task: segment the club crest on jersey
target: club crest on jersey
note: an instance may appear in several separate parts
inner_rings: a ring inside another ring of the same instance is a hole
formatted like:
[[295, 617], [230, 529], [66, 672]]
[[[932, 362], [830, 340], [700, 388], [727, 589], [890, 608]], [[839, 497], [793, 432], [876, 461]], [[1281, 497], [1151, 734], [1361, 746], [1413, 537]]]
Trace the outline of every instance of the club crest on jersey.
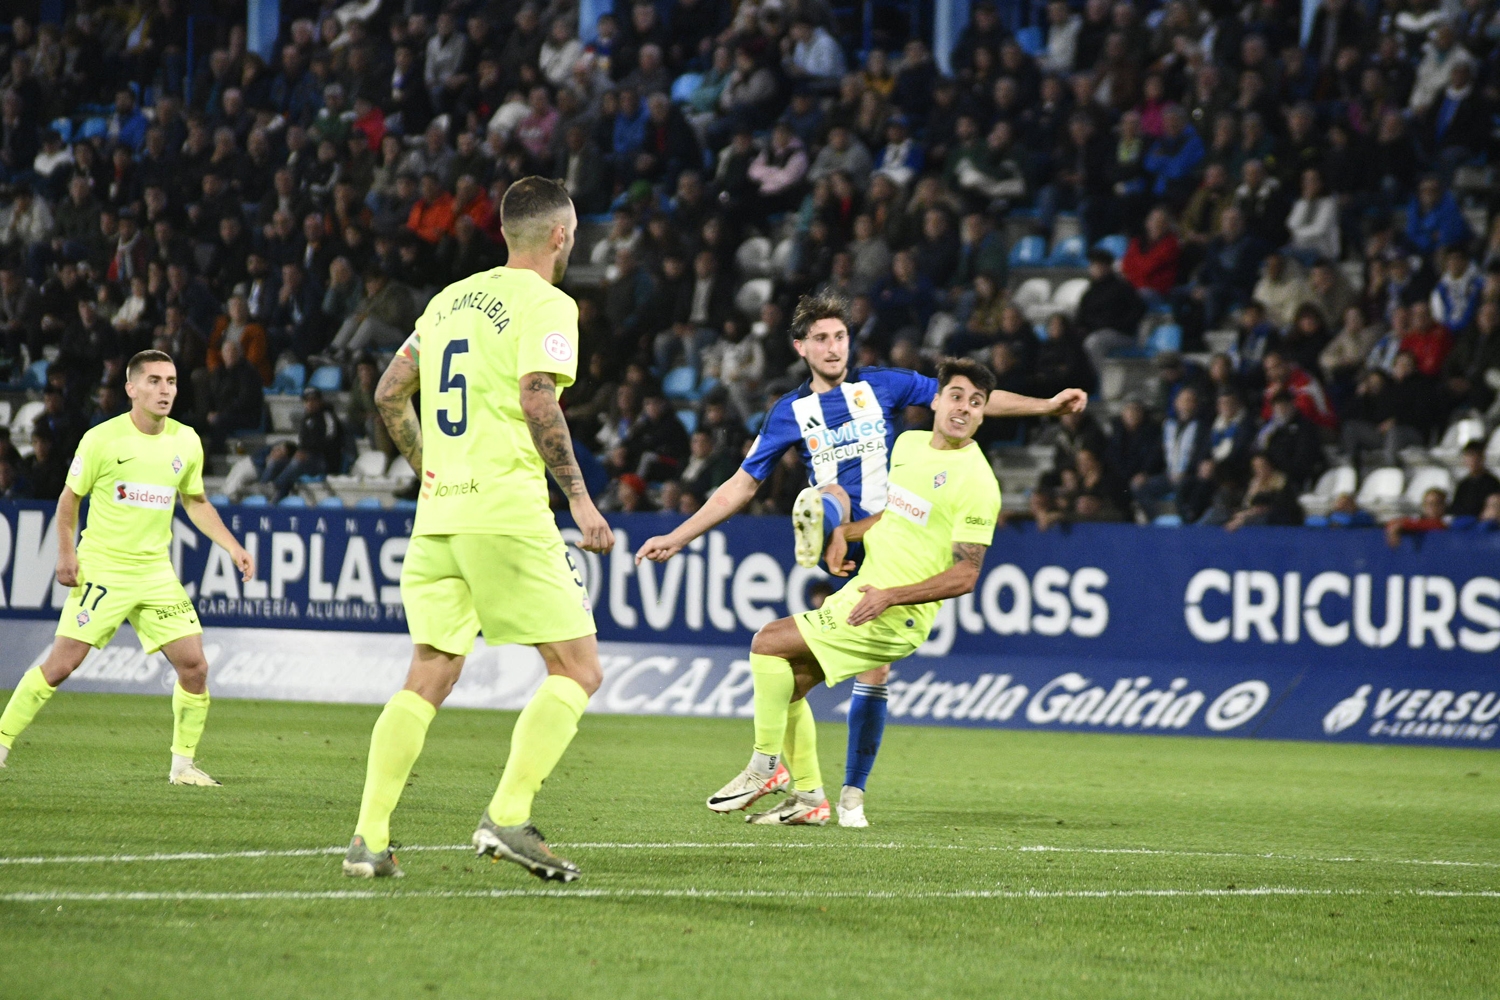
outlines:
[[174, 474], [177, 474], [181, 472], [184, 464], [179, 454], [173, 458], [171, 465]]
[[933, 489], [941, 488], [947, 482], [947, 475], [946, 470], [935, 475], [933, 481]]
[[867, 404], [864, 389], [860, 388], [855, 390], [853, 397], [853, 404], [856, 409], [864, 409]]
[[90, 620], [90, 617], [87, 611], [80, 611], [75, 618], [79, 628], [86, 626]]

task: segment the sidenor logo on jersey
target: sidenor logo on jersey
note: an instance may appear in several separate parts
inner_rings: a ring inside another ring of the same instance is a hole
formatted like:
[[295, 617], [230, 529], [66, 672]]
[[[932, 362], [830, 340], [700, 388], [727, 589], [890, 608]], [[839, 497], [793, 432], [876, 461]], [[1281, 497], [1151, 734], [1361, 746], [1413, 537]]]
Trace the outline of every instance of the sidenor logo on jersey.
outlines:
[[168, 486], [115, 481], [115, 501], [120, 504], [153, 510], [171, 510], [175, 501], [175, 488]]
[[926, 527], [932, 508], [931, 503], [895, 484], [889, 484], [886, 510], [890, 511], [919, 526]]

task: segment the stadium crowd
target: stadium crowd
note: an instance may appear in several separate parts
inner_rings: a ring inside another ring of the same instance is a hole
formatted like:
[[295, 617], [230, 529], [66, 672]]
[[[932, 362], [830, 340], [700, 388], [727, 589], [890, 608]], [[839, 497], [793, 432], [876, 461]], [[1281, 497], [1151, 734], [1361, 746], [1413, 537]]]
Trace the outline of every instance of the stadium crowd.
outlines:
[[[980, 434], [986, 448], [1048, 444], [1056, 456], [1029, 500], [1036, 521], [1147, 521], [1164, 515], [1203, 524], [1301, 523], [1299, 497], [1334, 463], [1373, 471], [1440, 440], [1456, 418], [1483, 424], [1456, 489], [1424, 498], [1421, 515], [1392, 521], [1391, 536], [1460, 524], [1500, 528], [1500, 481], [1485, 468], [1484, 440], [1500, 418], [1500, 225], [1495, 225], [1495, 112], [1500, 109], [1500, 13], [1486, 0], [1322, 0], [1304, 45], [1297, 2], [1049, 2], [1041, 24], [1013, 32], [992, 3], [976, 2], [944, 75], [922, 39], [860, 54], [820, 0], [622, 0], [585, 45], [567, 2], [283, 3], [284, 35], [270, 63], [248, 50], [242, 22], [200, 31], [192, 65], [179, 2], [78, 3], [65, 26], [15, 18], [0, 51], [0, 380], [39, 391], [45, 405], [25, 441], [0, 440], [0, 496], [57, 497], [76, 440], [91, 425], [124, 411], [123, 359], [153, 345], [179, 359], [177, 410], [217, 454], [252, 443], [255, 474], [278, 499], [310, 476], [345, 471], [359, 441], [393, 456], [370, 397], [377, 376], [431, 296], [447, 282], [506, 261], [497, 208], [510, 181], [535, 172], [563, 179], [586, 225], [567, 288], [579, 300], [583, 361], [563, 402], [605, 507], [691, 511], [736, 468], [769, 403], [805, 378], [786, 331], [797, 295], [829, 287], [850, 297], [854, 363], [931, 370], [944, 352], [984, 359], [1005, 389], [1044, 397], [1071, 385], [1096, 391], [1114, 358], [1152, 356], [1157, 372], [1145, 390], [1056, 421], [993, 421]], [[1048, 266], [1088, 281], [1077, 301], [1055, 306], [1020, 303], [1014, 287]], [[263, 444], [266, 390], [306, 392], [297, 439]], [[795, 454], [764, 482], [758, 510], [786, 512], [805, 480]], [[286, 372], [332, 368], [349, 394], [337, 406]], [[1335, 523], [1361, 523], [1351, 494], [1330, 498]], [[1054, 248], [1047, 260], [1017, 256], [1026, 235]]]

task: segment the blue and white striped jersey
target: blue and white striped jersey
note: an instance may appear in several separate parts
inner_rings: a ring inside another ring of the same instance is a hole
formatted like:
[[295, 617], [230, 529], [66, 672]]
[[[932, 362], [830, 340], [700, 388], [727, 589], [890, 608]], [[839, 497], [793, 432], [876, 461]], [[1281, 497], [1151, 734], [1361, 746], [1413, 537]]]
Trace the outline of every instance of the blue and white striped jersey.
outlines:
[[809, 484], [820, 486], [836, 483], [848, 491], [856, 520], [883, 511], [887, 500], [887, 476], [890, 450], [901, 427], [901, 412], [907, 405], [929, 405], [937, 392], [937, 380], [906, 369], [867, 367], [852, 370], [840, 385], [824, 393], [813, 393], [809, 381], [776, 401], [741, 467], [757, 480], [765, 480], [788, 447], [797, 446], [808, 472]]

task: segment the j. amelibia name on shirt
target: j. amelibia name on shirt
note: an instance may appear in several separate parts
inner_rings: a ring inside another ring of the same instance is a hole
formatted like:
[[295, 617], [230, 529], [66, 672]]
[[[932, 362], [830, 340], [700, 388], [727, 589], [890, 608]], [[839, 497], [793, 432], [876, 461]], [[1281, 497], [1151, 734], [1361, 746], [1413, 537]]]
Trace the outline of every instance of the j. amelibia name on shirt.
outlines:
[[481, 313], [495, 325], [495, 332], [501, 332], [508, 326], [510, 319], [502, 300], [489, 292], [481, 290], [472, 290], [454, 297], [448, 310], [436, 313], [436, 320], [439, 325], [447, 318], [465, 310], [473, 310]]

